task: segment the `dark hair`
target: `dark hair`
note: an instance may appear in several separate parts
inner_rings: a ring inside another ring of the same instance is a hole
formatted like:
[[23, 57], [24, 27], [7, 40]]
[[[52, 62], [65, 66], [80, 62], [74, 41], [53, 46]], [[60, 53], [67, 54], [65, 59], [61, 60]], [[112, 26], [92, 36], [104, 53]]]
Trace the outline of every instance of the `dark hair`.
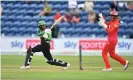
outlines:
[[47, 29], [47, 26], [45, 25], [40, 25], [39, 28], [40, 29], [42, 30], [42, 26], [45, 26]]

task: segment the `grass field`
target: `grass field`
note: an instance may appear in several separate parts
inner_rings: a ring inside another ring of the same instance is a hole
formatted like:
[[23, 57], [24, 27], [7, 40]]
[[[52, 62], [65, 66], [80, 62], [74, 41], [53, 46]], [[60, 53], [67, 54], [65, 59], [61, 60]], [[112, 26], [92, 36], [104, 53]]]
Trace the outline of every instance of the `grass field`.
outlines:
[[54, 58], [56, 58], [70, 62], [71, 66], [66, 70], [62, 70], [62, 68], [57, 66], [52, 66], [45, 63], [45, 60], [43, 56], [34, 56], [33, 61], [32, 59], [31, 69], [21, 69], [18, 67], [22, 66], [23, 62], [24, 62], [25, 56], [3, 55], [1, 57], [1, 76], [2, 80], [133, 80], [133, 56], [122, 56], [131, 62], [130, 63], [128, 70], [123, 70], [123, 66], [122, 66], [117, 62], [111, 59], [110, 59], [113, 70], [114, 71], [108, 72], [102, 72], [102, 70], [104, 67], [103, 61], [101, 56], [84, 56], [83, 59], [83, 66], [84, 70], [79, 70], [79, 57], [77, 56], [54, 56]]

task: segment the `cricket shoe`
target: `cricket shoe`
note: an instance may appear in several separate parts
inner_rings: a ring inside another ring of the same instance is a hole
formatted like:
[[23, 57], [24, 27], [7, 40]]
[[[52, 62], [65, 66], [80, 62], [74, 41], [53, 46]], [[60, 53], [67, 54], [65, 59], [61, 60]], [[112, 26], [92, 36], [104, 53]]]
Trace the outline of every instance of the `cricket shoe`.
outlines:
[[112, 68], [106, 68], [101, 70], [107, 72], [108, 71], [112, 71]]
[[128, 67], [129, 63], [129, 61], [126, 61], [126, 66], [125, 64], [124, 69], [125, 71]]
[[31, 67], [29, 66], [24, 66], [20, 67], [20, 69], [29, 69]]
[[67, 66], [66, 66], [61, 69], [66, 70], [70, 65], [70, 63], [67, 63]]

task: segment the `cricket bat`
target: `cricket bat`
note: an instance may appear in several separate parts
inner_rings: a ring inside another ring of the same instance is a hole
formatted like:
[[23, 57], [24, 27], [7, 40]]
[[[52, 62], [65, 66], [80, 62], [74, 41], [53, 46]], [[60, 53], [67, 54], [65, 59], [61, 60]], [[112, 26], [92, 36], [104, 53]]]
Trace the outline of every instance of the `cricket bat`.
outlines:
[[62, 16], [58, 19], [57, 19], [51, 27], [50, 29], [52, 29], [60, 20], [64, 18], [64, 16]]

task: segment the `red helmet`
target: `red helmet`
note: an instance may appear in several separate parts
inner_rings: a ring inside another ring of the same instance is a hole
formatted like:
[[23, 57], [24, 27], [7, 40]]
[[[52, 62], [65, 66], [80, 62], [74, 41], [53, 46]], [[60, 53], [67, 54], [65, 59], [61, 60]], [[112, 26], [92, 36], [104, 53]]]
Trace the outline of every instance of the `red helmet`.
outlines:
[[120, 14], [118, 12], [113, 10], [113, 11], [110, 12], [110, 15], [117, 16]]

